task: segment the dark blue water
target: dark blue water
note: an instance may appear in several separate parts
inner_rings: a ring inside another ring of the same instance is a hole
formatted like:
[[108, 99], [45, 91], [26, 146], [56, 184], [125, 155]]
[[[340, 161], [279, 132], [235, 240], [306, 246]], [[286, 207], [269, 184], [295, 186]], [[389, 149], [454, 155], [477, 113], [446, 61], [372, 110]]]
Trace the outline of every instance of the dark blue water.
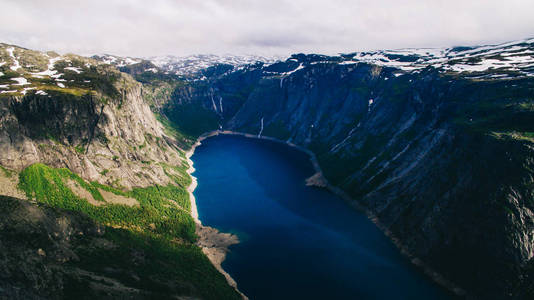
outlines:
[[322, 189], [305, 186], [305, 179], [314, 173], [312, 166], [305, 154], [281, 144], [235, 136], [218, 136], [205, 140], [197, 149], [193, 157], [198, 186], [195, 192], [200, 219], [202, 223], [239, 236], [241, 243], [231, 247], [223, 268], [237, 281], [239, 289], [252, 299], [448, 299], [446, 292], [416, 270], [398, 251], [376, 226], [361, 213], [352, 209], [338, 197]]

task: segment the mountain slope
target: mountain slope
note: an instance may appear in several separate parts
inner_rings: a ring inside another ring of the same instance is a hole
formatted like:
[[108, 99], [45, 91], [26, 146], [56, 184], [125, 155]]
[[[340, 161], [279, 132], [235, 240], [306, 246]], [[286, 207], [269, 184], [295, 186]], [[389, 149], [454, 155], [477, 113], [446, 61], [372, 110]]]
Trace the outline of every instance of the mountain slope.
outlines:
[[326, 177], [335, 188], [339, 188], [351, 196], [357, 206], [363, 206], [398, 243], [400, 247], [472, 295], [492, 298], [513, 297], [525, 292], [516, 286], [532, 263], [534, 240], [532, 172], [534, 113], [532, 109], [534, 91], [533, 64], [534, 40], [526, 40], [501, 45], [472, 48], [455, 48], [432, 52], [425, 50], [381, 51], [373, 53], [360, 53], [331, 57], [319, 55], [294, 55], [284, 62], [267, 65], [253, 65], [231, 72], [214, 70], [205, 80], [197, 80], [177, 89], [164, 111], [182, 130], [195, 134], [219, 128], [278, 138], [307, 148], [314, 152]]
[[38, 52], [3, 44], [0, 48], [1, 60], [0, 129], [0, 182], [2, 195], [16, 197], [0, 199], [2, 219], [0, 236], [1, 246], [0, 265], [4, 271], [0, 278], [0, 298], [56, 299], [77, 297], [86, 298], [172, 298], [239, 299], [239, 295], [209, 261], [197, 244], [197, 225], [192, 217], [188, 188], [192, 181], [187, 172], [189, 165], [184, 154], [188, 143], [177, 131], [160, 123], [144, 99], [154, 95], [155, 88], [144, 90], [142, 84], [108, 64], [78, 56]]

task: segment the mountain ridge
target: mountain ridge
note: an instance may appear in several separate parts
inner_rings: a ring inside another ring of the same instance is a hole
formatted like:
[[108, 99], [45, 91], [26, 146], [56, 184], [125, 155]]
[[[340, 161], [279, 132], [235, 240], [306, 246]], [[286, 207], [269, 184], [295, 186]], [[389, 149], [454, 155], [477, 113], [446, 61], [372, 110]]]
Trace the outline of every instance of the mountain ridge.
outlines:
[[[448, 56], [444, 54], [390, 51], [335, 55], [296, 54], [283, 61], [235, 66], [226, 64], [198, 65], [198, 73], [186, 75], [167, 74], [151, 61], [126, 64], [117, 58], [114, 66], [95, 59], [68, 55], [50, 63], [57, 55], [37, 53], [7, 45], [0, 46], [0, 99], [4, 100], [3, 117], [0, 121], [3, 145], [16, 145], [1, 152], [0, 162], [13, 172], [22, 172], [30, 163], [43, 162], [58, 167], [66, 165], [87, 180], [93, 179], [83, 168], [69, 163], [88, 158], [96, 167], [94, 179], [115, 189], [150, 187], [151, 183], [166, 184], [184, 181], [182, 166], [166, 167], [168, 158], [160, 146], [177, 153], [191, 146], [202, 133], [220, 129], [270, 137], [295, 144], [314, 153], [327, 179], [337, 188], [341, 189], [376, 216], [386, 231], [408, 251], [466, 291], [469, 296], [492, 298], [527, 298], [534, 294], [533, 283], [534, 227], [532, 173], [533, 144], [534, 40], [528, 39], [494, 46], [471, 48], [451, 48]], [[52, 122], [40, 115], [41, 110], [61, 118]], [[123, 184], [116, 184], [122, 169], [129, 170]], [[142, 126], [128, 128], [132, 119], [148, 125], [149, 131]], [[39, 135], [31, 134], [43, 124], [45, 129], [54, 129]], [[23, 145], [17, 145], [20, 135], [26, 136]], [[94, 139], [99, 131], [106, 138]], [[84, 117], [88, 122], [75, 126]], [[114, 168], [103, 168], [106, 163], [112, 164]], [[14, 164], [22, 156], [24, 163]]]

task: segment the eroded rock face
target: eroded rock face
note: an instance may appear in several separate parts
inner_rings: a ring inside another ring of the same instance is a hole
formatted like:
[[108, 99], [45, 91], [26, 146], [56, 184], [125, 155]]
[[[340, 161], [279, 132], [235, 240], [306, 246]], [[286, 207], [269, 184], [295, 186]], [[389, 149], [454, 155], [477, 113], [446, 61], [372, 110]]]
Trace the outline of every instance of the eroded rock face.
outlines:
[[228, 74], [219, 74], [177, 90], [173, 102], [166, 107], [169, 115], [181, 105], [196, 105], [217, 116], [222, 128], [286, 140], [309, 149], [315, 153], [326, 176], [332, 184], [346, 192], [378, 218], [383, 227], [399, 240], [404, 248], [472, 294], [499, 298], [517, 294], [517, 281], [532, 258], [534, 222], [532, 211], [534, 207], [533, 176], [534, 141], [521, 133], [532, 130], [534, 112], [527, 108], [533, 100], [534, 80], [530, 78], [507, 80], [473, 80], [454, 74], [446, 74], [430, 68], [417, 72], [399, 74], [396, 69], [363, 64], [315, 63], [313, 56], [303, 56], [270, 66], [258, 66]]
[[4, 99], [0, 104], [0, 164], [11, 169], [20, 170], [36, 162], [40, 162], [56, 167], [66, 167], [86, 179], [129, 189], [134, 186], [144, 187], [156, 184], [169, 185], [170, 180], [160, 163], [176, 165], [181, 163], [179, 151], [169, 137], [164, 134], [162, 126], [155, 118], [149, 107], [143, 100], [141, 93], [142, 86], [126, 74], [114, 83], [118, 93], [112, 97], [96, 92], [82, 96], [77, 96], [66, 93], [59, 93], [52, 95], [42, 95], [32, 94]]

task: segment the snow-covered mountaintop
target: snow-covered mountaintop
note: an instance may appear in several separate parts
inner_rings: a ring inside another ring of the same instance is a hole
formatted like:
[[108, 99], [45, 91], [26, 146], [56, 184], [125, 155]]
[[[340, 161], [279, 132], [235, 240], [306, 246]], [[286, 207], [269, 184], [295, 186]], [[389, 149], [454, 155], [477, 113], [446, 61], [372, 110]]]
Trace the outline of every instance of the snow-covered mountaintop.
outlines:
[[[314, 64], [323, 63], [354, 64], [363, 62], [385, 67], [391, 67], [400, 70], [396, 75], [412, 72], [417, 72], [429, 66], [446, 73], [458, 74], [464, 77], [480, 79], [501, 79], [534, 76], [534, 38], [494, 45], [470, 47], [434, 48], [421, 48], [357, 52], [336, 56], [314, 55], [294, 55], [287, 60], [296, 62], [292, 70], [274, 71], [268, 73], [285, 76]], [[149, 71], [175, 75], [201, 78], [200, 71], [219, 64], [227, 64], [239, 68], [244, 66], [262, 62], [267, 65], [283, 60], [279, 57], [245, 56], [229, 55], [225, 56], [209, 55], [193, 55], [182, 57], [172, 56], [152, 57], [145, 59], [156, 66], [145, 71]], [[143, 59], [127, 57], [123, 58], [110, 55], [92, 57], [104, 62], [120, 67], [140, 63]]]
[[231, 65], [237, 67], [253, 64], [260, 62], [268, 64], [281, 60], [279, 57], [268, 57], [252, 55], [227, 55], [223, 56], [213, 55], [193, 55], [180, 57], [171, 55], [165, 56], [155, 56], [147, 58], [142, 58], [122, 57], [113, 55], [104, 54], [91, 56], [92, 58], [101, 62], [119, 67], [124, 67], [144, 62], [151, 62], [156, 68], [150, 67], [144, 71], [150, 71], [154, 73], [159, 73], [191, 77], [196, 77], [200, 71], [213, 66], [221, 64]]
[[444, 72], [450, 72], [461, 73], [463, 75], [487, 73], [491, 72], [493, 76], [498, 76], [502, 77], [511, 76], [534, 76], [534, 39], [528, 39], [496, 45], [474, 47], [459, 47], [440, 49], [431, 48], [386, 50], [367, 52], [360, 52], [344, 55], [341, 63], [346, 64], [362, 62], [370, 63], [382, 66], [394, 67], [407, 72], [420, 70], [430, 66], [439, 69]]
[[35, 51], [11, 45], [0, 43], [0, 96], [25, 95], [29, 93], [45, 96], [52, 92], [62, 92], [83, 95], [95, 89], [96, 86], [102, 86], [103, 80], [98, 70], [109, 69], [114, 69], [107, 64], [88, 58], [71, 54], [62, 55], [52, 52], [45, 52]]
[[139, 58], [125, 57], [116, 56], [114, 55], [103, 54], [99, 55], [95, 55], [91, 57], [94, 59], [100, 61], [104, 63], [113, 65], [119, 67], [123, 67], [129, 65], [140, 63], [143, 60]]
[[148, 58], [152, 63], [167, 72], [177, 75], [193, 75], [206, 68], [220, 64], [225, 64], [237, 67], [256, 63], [257, 62], [262, 62], [266, 64], [272, 63], [281, 59], [278, 57], [267, 57], [251, 55], [244, 56], [234, 55], [221, 56], [215, 55], [189, 55], [191, 56], [180, 57], [174, 56], [152, 57]]

